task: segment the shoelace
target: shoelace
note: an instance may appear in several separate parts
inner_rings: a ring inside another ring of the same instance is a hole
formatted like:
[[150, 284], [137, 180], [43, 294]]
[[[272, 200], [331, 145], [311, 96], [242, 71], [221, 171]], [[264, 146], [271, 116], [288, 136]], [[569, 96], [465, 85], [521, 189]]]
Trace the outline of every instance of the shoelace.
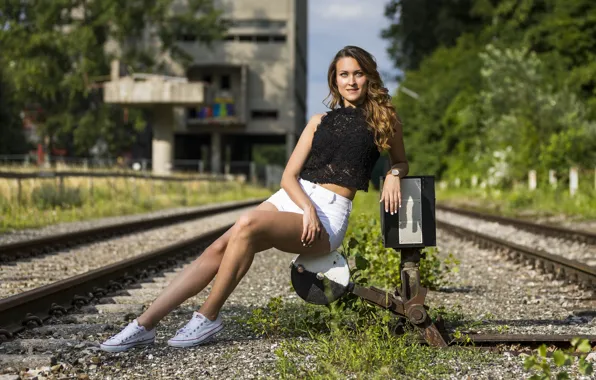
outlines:
[[201, 321], [198, 326], [197, 326], [193, 329], [189, 328], [189, 326], [192, 322], [192, 320], [191, 320], [183, 327], [177, 331], [176, 335], [179, 335], [180, 333], [184, 333], [182, 334], [187, 335], [194, 331], [195, 331], [204, 324], [204, 321]]
[[[113, 340], [121, 338], [129, 333], [128, 325], [127, 328], [126, 328], [117, 334], [113, 336], [110, 340]], [[138, 330], [130, 336], [124, 339], [123, 340], [123, 341], [127, 341], [128, 340], [132, 337], [137, 335], [143, 330]]]
[[130, 340], [141, 333], [141, 330], [139, 330], [137, 331], [128, 337], [124, 339], [124, 341], [128, 341]]

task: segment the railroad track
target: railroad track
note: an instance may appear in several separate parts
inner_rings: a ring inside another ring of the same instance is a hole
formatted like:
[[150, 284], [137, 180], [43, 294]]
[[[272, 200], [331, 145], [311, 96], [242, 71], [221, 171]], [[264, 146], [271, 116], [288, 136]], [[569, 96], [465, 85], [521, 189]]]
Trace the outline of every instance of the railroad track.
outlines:
[[[554, 279], [563, 279], [577, 284], [588, 289], [594, 289], [596, 284], [596, 268], [585, 264], [581, 262], [512, 242], [508, 240], [485, 234], [442, 220], [437, 219], [436, 224], [438, 228], [465, 240], [473, 241], [482, 248], [492, 249], [502, 253], [519, 263], [530, 264], [544, 273], [550, 273]], [[596, 244], [596, 235], [585, 232], [533, 223], [526, 221], [454, 208], [441, 205], [437, 205], [435, 209], [487, 221], [508, 225], [537, 234], [551, 237], [555, 236], [568, 240], [590, 244]], [[529, 346], [534, 347], [544, 344], [560, 347], [569, 347], [571, 339], [576, 336], [555, 334], [551, 335], [486, 334], [471, 334], [462, 339], [451, 340], [451, 344], [472, 343], [476, 346], [481, 347], [514, 346], [525, 347]], [[596, 335], [577, 335], [578, 337], [587, 339], [593, 345], [596, 341]]]
[[[13, 340], [28, 329], [43, 326], [54, 317], [60, 317], [72, 312], [103, 301], [138, 286], [140, 282], [146, 282], [197, 256], [203, 249], [232, 225], [228, 225], [188, 240], [165, 247], [76, 276], [17, 295], [0, 300], [0, 340]], [[451, 344], [458, 345], [471, 343], [477, 346], [535, 346], [543, 343], [556, 346], [568, 346], [573, 335], [544, 335], [480, 334], [467, 336], [469, 341], [451, 339]], [[596, 335], [580, 335], [592, 343], [596, 343]], [[448, 228], [443, 222], [438, 222], [438, 228]], [[19, 339], [5, 344], [20, 344]], [[592, 272], [591, 282], [596, 277]], [[52, 324], [60, 320], [52, 319]]]
[[[229, 228], [231, 224], [193, 238], [159, 249], [45, 286], [0, 300], [0, 341], [12, 340], [18, 334], [27, 329], [39, 327], [53, 317], [62, 317], [68, 313], [97, 302], [132, 287], [141, 282], [151, 281], [151, 277], [157, 276], [199, 255], [202, 250]], [[504, 345], [535, 346], [545, 344], [561, 347], [567, 347], [574, 336], [560, 335], [482, 334], [473, 334], [461, 339], [448, 339], [451, 345], [472, 344], [479, 347]], [[596, 343], [596, 335], [580, 335], [592, 343]]]
[[[543, 272], [552, 274], [555, 279], [564, 279], [578, 284], [587, 288], [594, 288], [596, 284], [596, 268], [592, 266], [538, 249], [514, 243], [508, 240], [485, 234], [441, 220], [437, 220], [437, 227], [461, 238], [474, 241], [482, 248], [488, 248], [503, 252], [510, 258], [518, 262], [532, 265]], [[515, 219], [507, 218], [443, 206], [437, 206], [437, 209], [484, 220], [513, 225], [517, 228], [526, 229], [539, 234], [545, 235], [554, 234], [567, 239], [580, 240], [586, 242], [596, 241], [596, 235], [585, 232], [575, 231], [557, 227], [543, 225]]]
[[98, 227], [23, 241], [0, 245], [0, 263], [6, 263], [21, 259], [34, 257], [81, 245], [138, 232], [208, 216], [223, 212], [260, 204], [265, 199], [257, 199], [232, 203], [228, 205], [207, 207], [192, 211], [182, 212], [170, 215]]
[[461, 215], [512, 226], [527, 231], [547, 236], [554, 236], [573, 241], [596, 245], [596, 234], [585, 231], [578, 230], [574, 230], [566, 228], [539, 223], [534, 223], [529, 221], [501, 216], [487, 213], [437, 204], [436, 209], [441, 211], [445, 211]]
[[147, 279], [159, 273], [168, 268], [173, 268], [189, 257], [195, 257], [208, 245], [231, 227], [231, 224], [193, 238], [155, 250], [78, 275], [28, 291], [5, 298], [0, 300], [0, 339], [9, 340], [27, 328], [39, 327], [52, 317], [60, 317], [76, 309], [94, 302], [114, 292]]

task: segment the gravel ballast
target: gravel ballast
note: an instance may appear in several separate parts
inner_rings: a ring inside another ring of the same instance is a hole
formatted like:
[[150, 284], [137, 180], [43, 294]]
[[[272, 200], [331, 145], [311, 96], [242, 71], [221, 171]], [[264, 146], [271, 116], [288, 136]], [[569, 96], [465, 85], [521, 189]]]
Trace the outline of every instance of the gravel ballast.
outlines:
[[63, 233], [69, 233], [88, 229], [101, 227], [128, 222], [138, 221], [174, 215], [180, 213], [193, 212], [211, 208], [215, 205], [220, 206], [231, 205], [239, 202], [237, 201], [212, 203], [199, 206], [170, 208], [152, 212], [129, 215], [125, 215], [87, 220], [72, 222], [67, 222], [54, 224], [38, 228], [31, 228], [14, 230], [3, 233], [0, 233], [0, 244], [6, 244], [40, 238]]
[[[243, 324], [237, 322], [237, 317], [248, 318], [255, 307], [264, 307], [272, 296], [294, 297], [289, 284], [289, 263], [293, 255], [274, 250], [268, 250], [257, 255], [251, 269], [225, 304], [221, 314], [226, 327], [208, 344], [188, 349], [178, 349], [167, 346], [165, 342], [183, 326], [208, 295], [211, 286], [188, 300], [164, 319], [158, 327], [156, 345], [133, 349], [126, 352], [113, 354], [99, 351], [97, 345], [126, 326], [125, 318], [140, 314], [169, 282], [176, 273], [170, 272], [143, 285], [138, 289], [124, 291], [118, 296], [112, 296], [105, 302], [112, 301], [117, 304], [97, 305], [85, 308], [86, 315], [75, 314], [64, 317], [61, 323], [70, 322], [73, 326], [62, 324], [29, 331], [24, 336], [32, 340], [47, 337], [64, 340], [63, 345], [33, 344], [34, 349], [28, 348], [31, 344], [11, 342], [0, 346], [0, 364], [3, 359], [7, 366], [16, 365], [9, 373], [15, 373], [23, 364], [22, 353], [39, 351], [52, 354], [46, 359], [62, 366], [59, 372], [65, 375], [84, 374], [92, 378], [119, 379], [156, 378], [186, 379], [207, 378], [223, 378], [246, 379], [267, 377], [276, 378], [274, 352], [278, 341], [259, 338]], [[37, 374], [45, 368], [37, 366], [30, 373]], [[13, 357], [12, 362], [8, 361], [7, 357]], [[50, 369], [48, 361], [46, 371]]]
[[0, 265], [0, 299], [82, 273], [181, 241], [189, 239], [201, 234], [232, 223], [243, 213], [252, 208], [249, 207], [164, 227], [156, 228], [142, 232], [114, 238], [72, 248], [41, 257], [37, 257], [26, 261], [21, 261], [8, 265], [4, 264]]
[[[58, 343], [46, 346], [40, 341], [19, 345], [18, 341], [0, 345], [0, 373], [11, 374], [27, 373], [22, 367], [31, 366], [28, 372], [32, 375], [47, 373], [82, 378], [119, 379], [154, 378], [184, 379], [207, 378], [280, 378], [275, 368], [276, 358], [274, 352], [281, 341], [258, 337], [236, 318], [248, 318], [254, 308], [265, 306], [271, 297], [296, 298], [291, 288], [288, 265], [293, 255], [274, 250], [258, 253], [251, 268], [221, 311], [226, 328], [209, 344], [189, 349], [176, 349], [166, 346], [165, 341], [187, 322], [193, 311], [201, 305], [209, 291], [209, 287], [187, 301], [163, 320], [159, 327], [156, 345], [116, 354], [100, 352], [97, 347], [100, 342], [119, 331], [130, 317], [141, 313], [181, 267], [134, 289], [122, 291], [104, 299], [105, 304], [86, 307], [82, 313], [63, 317], [62, 324], [29, 331], [24, 337], [30, 339], [63, 339]], [[532, 268], [516, 264], [490, 250], [481, 249], [469, 242], [463, 241], [439, 230], [437, 240], [442, 256], [451, 253], [460, 261], [459, 272], [449, 275], [450, 284], [439, 291], [428, 292], [427, 303], [433, 308], [444, 306], [460, 312], [464, 318], [458, 327], [465, 333], [596, 334], [596, 315], [584, 312], [596, 308], [594, 293], [552, 279], [549, 275], [539, 273]], [[465, 363], [453, 363], [452, 379], [519, 379], [531, 376], [523, 370], [523, 357], [505, 353], [495, 357], [494, 362], [481, 366], [469, 366]], [[27, 355], [36, 360], [27, 362]]]
[[556, 255], [581, 262], [592, 266], [596, 266], [596, 246], [589, 244], [568, 240], [563, 238], [546, 236], [531, 232], [525, 231], [510, 225], [506, 225], [495, 222], [486, 221], [445, 211], [437, 211], [437, 219], [484, 234], [514, 242], [517, 244], [537, 249]]

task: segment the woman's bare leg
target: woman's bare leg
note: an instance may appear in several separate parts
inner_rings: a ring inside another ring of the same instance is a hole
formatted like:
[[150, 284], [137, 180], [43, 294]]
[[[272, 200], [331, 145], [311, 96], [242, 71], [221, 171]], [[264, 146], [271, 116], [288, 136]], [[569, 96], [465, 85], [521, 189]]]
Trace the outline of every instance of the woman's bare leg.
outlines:
[[273, 247], [283, 251], [301, 254], [320, 254], [331, 251], [328, 234], [323, 228], [321, 238], [316, 240], [312, 247], [303, 247], [301, 240], [303, 224], [303, 215], [295, 213], [272, 211], [260, 211], [256, 210], [241, 216], [235, 225], [236, 229], [232, 233], [220, 265], [219, 270], [210, 294], [198, 312], [211, 320], [216, 319], [222, 306], [251, 266], [256, 253]]
[[[137, 318], [138, 324], [145, 327], [148, 331], [154, 328], [161, 319], [187, 299], [195, 295], [205, 288], [212, 280], [218, 272], [219, 268], [229, 240], [233, 233], [236, 226], [233, 226], [207, 248], [201, 255], [189, 265], [178, 275], [171, 282], [143, 314]], [[277, 210], [271, 203], [264, 202], [255, 209], [257, 210]]]

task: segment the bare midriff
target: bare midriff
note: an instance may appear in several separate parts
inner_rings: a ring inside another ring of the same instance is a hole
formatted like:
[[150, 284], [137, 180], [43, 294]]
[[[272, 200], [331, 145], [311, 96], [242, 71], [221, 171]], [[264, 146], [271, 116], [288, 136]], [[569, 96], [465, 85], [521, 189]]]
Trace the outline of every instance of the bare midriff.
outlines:
[[333, 184], [318, 184], [318, 185], [335, 193], [351, 200], [353, 200], [358, 189], [354, 188], [349, 188]]

